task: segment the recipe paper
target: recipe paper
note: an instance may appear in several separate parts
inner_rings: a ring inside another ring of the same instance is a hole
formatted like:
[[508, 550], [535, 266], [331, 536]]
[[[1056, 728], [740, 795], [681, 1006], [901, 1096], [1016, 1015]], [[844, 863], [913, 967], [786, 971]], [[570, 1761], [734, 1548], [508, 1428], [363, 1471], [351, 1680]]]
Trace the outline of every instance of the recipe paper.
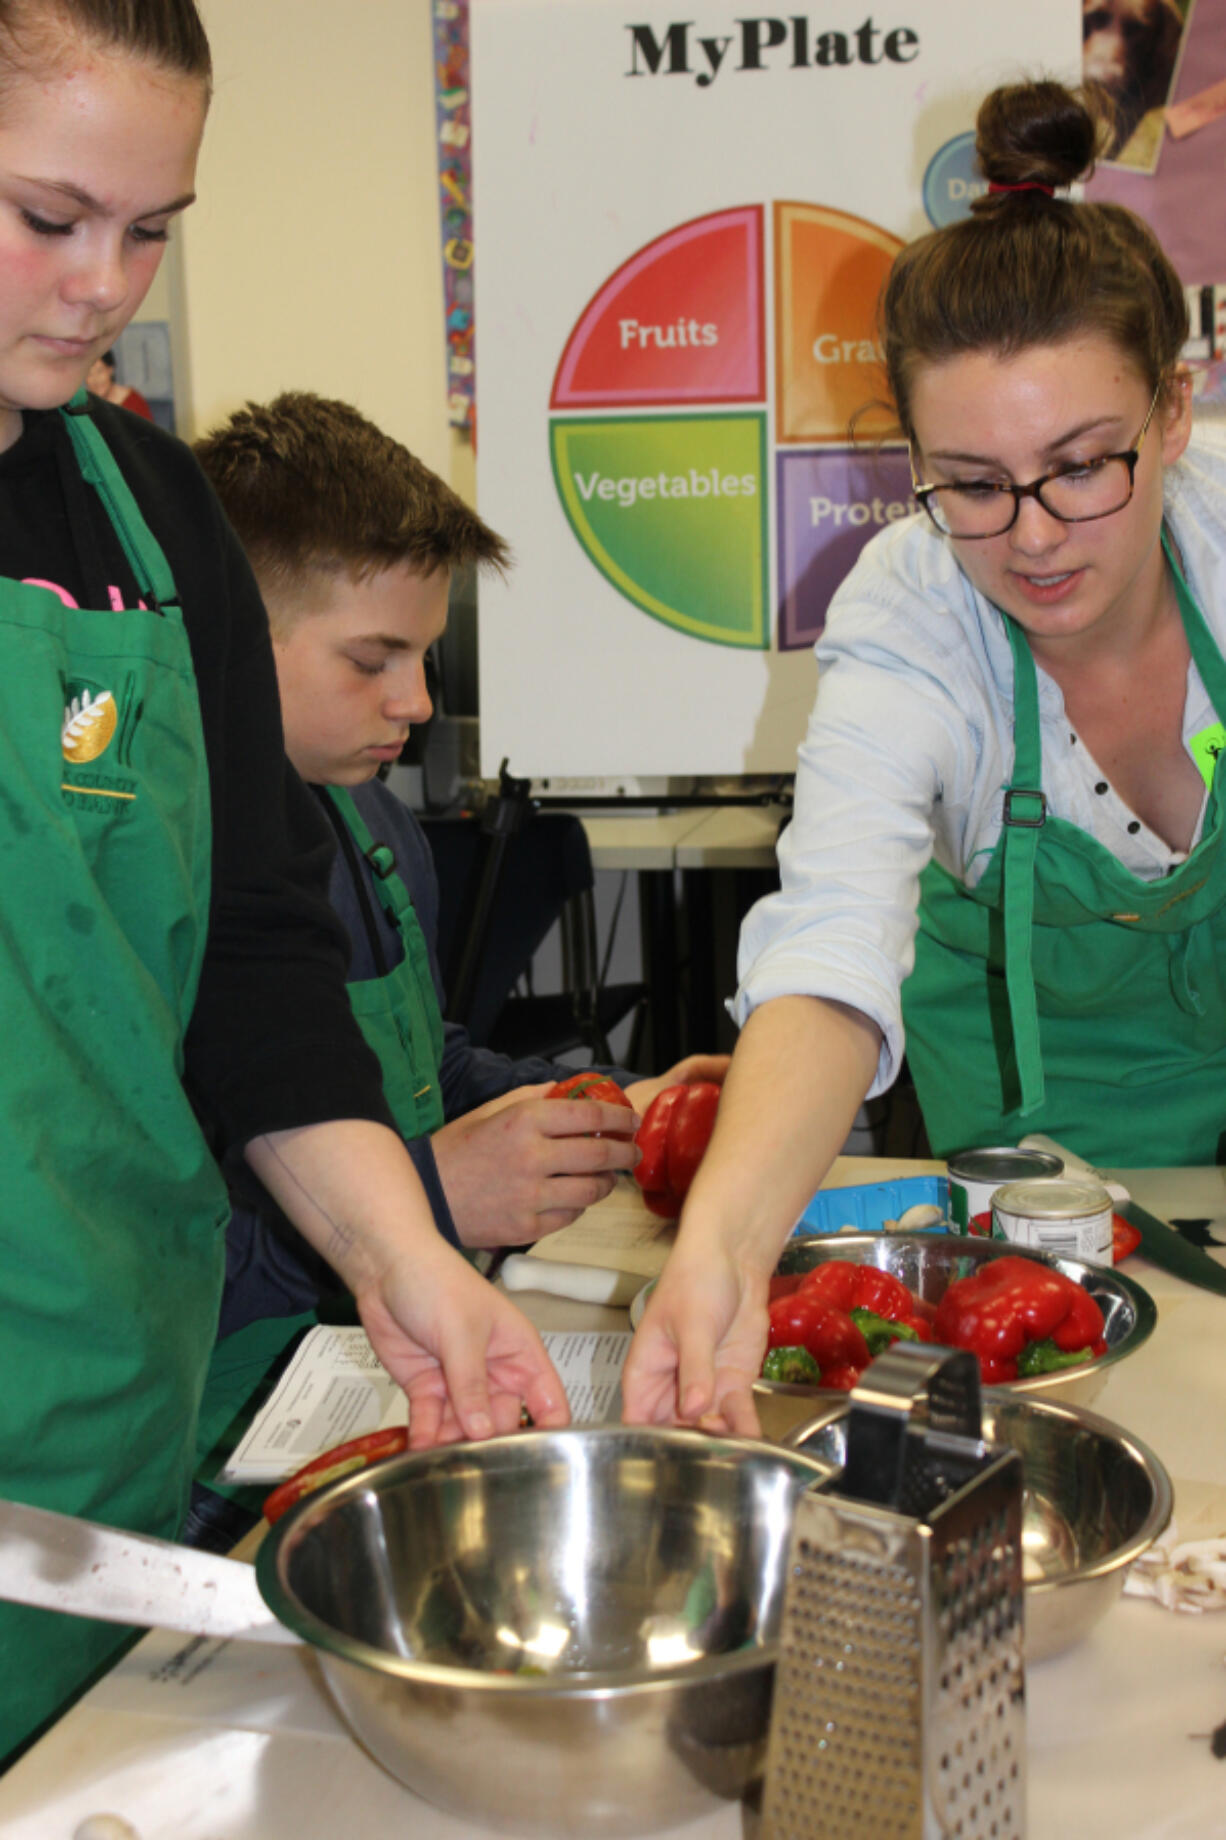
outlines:
[[[227, 1484], [274, 1484], [286, 1479], [320, 1454], [350, 1440], [408, 1422], [408, 1399], [378, 1360], [362, 1327], [319, 1325], [305, 1336], [281, 1379], [223, 1469], [218, 1480]], [[620, 1378], [631, 1338], [630, 1332], [554, 1332], [543, 1332], [542, 1340], [565, 1388], [575, 1424], [617, 1421], [621, 1411]]]

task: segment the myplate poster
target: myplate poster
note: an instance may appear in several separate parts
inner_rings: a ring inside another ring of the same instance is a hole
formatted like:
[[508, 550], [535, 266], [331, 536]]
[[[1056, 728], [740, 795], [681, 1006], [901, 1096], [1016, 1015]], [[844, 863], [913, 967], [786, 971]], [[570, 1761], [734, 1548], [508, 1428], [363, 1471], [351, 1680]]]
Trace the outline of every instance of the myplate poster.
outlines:
[[965, 211], [978, 186], [969, 135], [981, 96], [996, 83], [1043, 71], [1077, 79], [1082, 51], [1079, 0], [890, 0], [884, 9], [834, 0], [802, 12], [757, 15], [711, 0], [676, 8], [617, 0], [472, 0], [472, 51], [479, 509], [516, 553], [507, 584], [484, 583], [479, 607], [482, 773], [493, 776], [504, 755], [518, 776], [719, 775], [791, 771], [816, 687], [812, 648], [832, 592], [873, 532], [913, 511], [905, 451], [889, 445], [873, 319], [878, 288], [901, 243]]

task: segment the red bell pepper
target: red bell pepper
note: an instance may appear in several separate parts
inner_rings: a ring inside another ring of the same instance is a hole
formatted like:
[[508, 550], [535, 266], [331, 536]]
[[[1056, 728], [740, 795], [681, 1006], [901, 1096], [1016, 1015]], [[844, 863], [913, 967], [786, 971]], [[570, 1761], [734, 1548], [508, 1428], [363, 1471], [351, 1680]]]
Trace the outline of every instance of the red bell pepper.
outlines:
[[1019, 1359], [1032, 1344], [1051, 1343], [1058, 1355], [1082, 1354], [1088, 1359], [1105, 1349], [1103, 1317], [1090, 1293], [1055, 1268], [1022, 1256], [1007, 1255], [990, 1261], [949, 1286], [938, 1307], [933, 1327], [935, 1339], [946, 1346], [967, 1348], [979, 1356], [982, 1378], [989, 1383], [1017, 1378]]
[[710, 1139], [721, 1092], [716, 1083], [699, 1081], [669, 1087], [655, 1097], [648, 1107], [636, 1138], [642, 1157], [634, 1173], [649, 1210], [665, 1218], [676, 1219]]
[[864, 1310], [892, 1322], [917, 1326], [918, 1339], [931, 1339], [931, 1333], [918, 1308], [918, 1300], [898, 1277], [875, 1266], [837, 1258], [824, 1261], [804, 1275], [799, 1289], [822, 1297], [827, 1302], [847, 1311]]
[[802, 1289], [773, 1303], [769, 1309], [768, 1346], [803, 1346], [810, 1352], [825, 1377], [829, 1369], [851, 1366], [863, 1370], [870, 1362], [869, 1348], [861, 1332], [845, 1311], [829, 1304], [819, 1296]]
[[851, 1320], [859, 1327], [874, 1358], [894, 1342], [900, 1340], [931, 1342], [933, 1332], [926, 1322], [916, 1318], [900, 1319], [887, 1318], [868, 1309], [857, 1307], [850, 1312]]

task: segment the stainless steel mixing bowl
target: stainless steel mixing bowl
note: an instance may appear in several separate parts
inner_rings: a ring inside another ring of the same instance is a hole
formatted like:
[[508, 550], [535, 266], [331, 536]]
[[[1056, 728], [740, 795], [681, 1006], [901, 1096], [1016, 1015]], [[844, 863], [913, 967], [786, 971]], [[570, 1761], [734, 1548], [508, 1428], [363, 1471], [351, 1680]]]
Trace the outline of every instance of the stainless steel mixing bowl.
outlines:
[[[1146, 1445], [1116, 1424], [1082, 1407], [1021, 1397], [1014, 1388], [990, 1388], [982, 1392], [982, 1430], [987, 1442], [1017, 1449], [1023, 1458], [1023, 1555], [1026, 1663], [1032, 1665], [1075, 1646], [1118, 1600], [1128, 1566], [1147, 1549], [1167, 1525], [1172, 1511], [1172, 1487], [1164, 1466]], [[844, 1459], [849, 1401], [825, 1395], [824, 1409], [789, 1432], [785, 1444], [840, 1468]]]
[[801, 1491], [832, 1470], [828, 1461], [760, 1443], [683, 1431], [602, 1428], [530, 1433], [389, 1459], [311, 1494], [273, 1527], [258, 1555], [259, 1586], [275, 1615], [314, 1646], [331, 1689], [359, 1739], [389, 1771], [423, 1797], [477, 1824], [535, 1836], [637, 1835], [689, 1821], [742, 1794], [763, 1768], [793, 1505]]
[[[993, 1258], [1019, 1254], [1053, 1265], [1085, 1287], [1098, 1303], [1104, 1315], [1106, 1352], [1085, 1365], [1009, 1383], [1003, 1390], [1012, 1396], [1090, 1405], [1105, 1384], [1113, 1365], [1130, 1355], [1148, 1339], [1156, 1322], [1156, 1309], [1148, 1292], [1121, 1272], [1075, 1259], [1036, 1253], [1006, 1242], [950, 1234], [874, 1234], [798, 1236], [788, 1240], [776, 1269], [781, 1274], [804, 1272], [827, 1260], [841, 1258], [874, 1265], [895, 1275], [926, 1302], [938, 1303], [950, 1283]], [[830, 1394], [828, 1390], [761, 1381], [755, 1384], [755, 1402], [765, 1437], [782, 1440], [793, 1426], [806, 1420]]]

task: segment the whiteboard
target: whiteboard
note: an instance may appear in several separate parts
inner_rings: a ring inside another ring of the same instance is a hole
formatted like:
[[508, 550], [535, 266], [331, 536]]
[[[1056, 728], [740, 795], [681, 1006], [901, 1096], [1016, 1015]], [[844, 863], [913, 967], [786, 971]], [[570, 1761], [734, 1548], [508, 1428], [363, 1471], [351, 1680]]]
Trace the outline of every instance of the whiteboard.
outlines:
[[[749, 18], [719, 0], [693, 0], [675, 12], [629, 0], [472, 0], [478, 507], [516, 555], [507, 581], [482, 583], [479, 623], [482, 774], [492, 776], [504, 756], [518, 776], [713, 776], [790, 772], [815, 693], [813, 648], [830, 594], [873, 533], [914, 511], [904, 450], [847, 441], [849, 415], [883, 390], [872, 316], [878, 287], [900, 243], [966, 210], [976, 182], [969, 138], [979, 100], [994, 84], [1043, 71], [1077, 79], [1082, 38], [1078, 0], [909, 0], [901, 12], [848, 4]], [[879, 436], [889, 424], [880, 411], [862, 429]]]

